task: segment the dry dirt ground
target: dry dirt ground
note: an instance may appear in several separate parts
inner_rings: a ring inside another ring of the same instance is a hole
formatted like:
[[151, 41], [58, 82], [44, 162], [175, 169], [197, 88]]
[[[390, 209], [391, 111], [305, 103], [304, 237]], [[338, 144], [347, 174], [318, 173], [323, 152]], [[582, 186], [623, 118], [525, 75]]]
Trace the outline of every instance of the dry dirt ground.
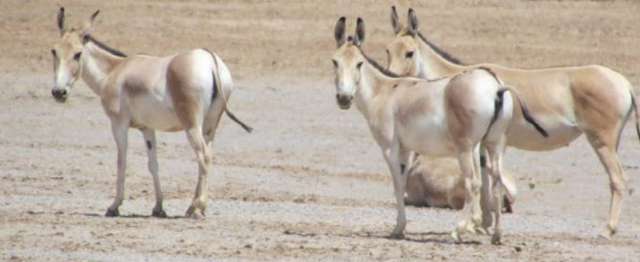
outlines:
[[[456, 211], [408, 208], [407, 240], [386, 239], [395, 224], [391, 181], [381, 156], [361, 116], [354, 110], [342, 111], [335, 105], [331, 55], [334, 50], [333, 27], [338, 16], [348, 15], [351, 29], [356, 16], [364, 17], [367, 29], [366, 51], [377, 59], [385, 59], [384, 46], [393, 38], [389, 21], [390, 1], [196, 0], [181, 1], [1, 0], [0, 5], [0, 261], [310, 261], [433, 260], [470, 261], [640, 261], [640, 145], [631, 124], [625, 131], [620, 156], [630, 179], [619, 233], [612, 241], [600, 242], [594, 238], [605, 224], [610, 196], [607, 177], [584, 137], [553, 153], [508, 150], [506, 165], [516, 175], [520, 193], [515, 212], [504, 219], [504, 245], [490, 246], [488, 237], [478, 237], [476, 243], [452, 244], [448, 237], [459, 215]], [[121, 208], [122, 218], [103, 217], [115, 194], [115, 146], [97, 97], [82, 83], [77, 84], [67, 104], [55, 103], [49, 93], [53, 83], [49, 50], [58, 38], [54, 17], [60, 5], [67, 7], [70, 22], [77, 25], [96, 9], [101, 9], [93, 35], [128, 54], [165, 55], [190, 48], [207, 47], [221, 54], [234, 74], [237, 86], [230, 102], [237, 115], [255, 127], [254, 134], [247, 134], [225, 117], [214, 145], [215, 156], [206, 221], [182, 219], [195, 188], [197, 165], [183, 133], [159, 134], [160, 173], [170, 219], [149, 218], [154, 201], [151, 177], [147, 171], [144, 144], [138, 131], [131, 130], [125, 204]], [[568, 1], [432, 0], [400, 2], [401, 9], [415, 7], [423, 34], [467, 63], [488, 61], [524, 68], [600, 63], [622, 72], [635, 84], [640, 86], [640, 3], [636, 1]]]

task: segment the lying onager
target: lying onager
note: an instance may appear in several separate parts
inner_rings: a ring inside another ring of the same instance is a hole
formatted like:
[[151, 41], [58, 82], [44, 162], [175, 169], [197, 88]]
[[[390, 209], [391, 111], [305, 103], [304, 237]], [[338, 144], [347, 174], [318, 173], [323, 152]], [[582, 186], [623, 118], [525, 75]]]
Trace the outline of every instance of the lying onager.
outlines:
[[[461, 172], [456, 158], [452, 157], [445, 157], [437, 158], [425, 156], [416, 156], [408, 172], [405, 203], [412, 206], [460, 209], [464, 208], [465, 188], [464, 181], [461, 176]], [[505, 194], [503, 207], [505, 212], [512, 213], [512, 206], [515, 201], [517, 193], [516, 185], [510, 173], [503, 169], [502, 180]]]

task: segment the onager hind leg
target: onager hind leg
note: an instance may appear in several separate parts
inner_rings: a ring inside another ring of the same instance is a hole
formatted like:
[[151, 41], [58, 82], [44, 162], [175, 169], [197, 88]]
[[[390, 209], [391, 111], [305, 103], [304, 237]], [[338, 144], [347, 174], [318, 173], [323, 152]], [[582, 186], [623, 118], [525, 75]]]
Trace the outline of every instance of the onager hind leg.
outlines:
[[198, 181], [194, 198], [191, 205], [186, 212], [186, 217], [197, 218], [203, 218], [205, 215], [207, 191], [207, 179], [211, 162], [211, 153], [209, 148], [206, 144], [201, 132], [201, 128], [197, 127], [198, 128], [191, 128], [187, 130], [187, 137], [196, 154], [199, 167]]
[[159, 176], [158, 171], [158, 167], [156, 141], [156, 137], [155, 130], [147, 128], [141, 130], [145, 143], [147, 149], [148, 161], [148, 169], [152, 176], [154, 185], [156, 200], [156, 204], [152, 212], [152, 216], [165, 218], [167, 215], [163, 209], [163, 194], [161, 189]]
[[502, 231], [500, 226], [500, 222], [502, 209], [502, 205], [504, 197], [502, 192], [503, 186], [502, 177], [503, 173], [502, 169], [504, 149], [506, 145], [506, 137], [503, 137], [500, 141], [493, 143], [487, 143], [487, 150], [491, 163], [488, 172], [491, 176], [492, 183], [491, 184], [492, 195], [491, 203], [493, 207], [491, 212], [495, 215], [494, 224], [494, 233], [492, 237], [492, 244], [496, 245], [501, 244], [501, 239]]
[[606, 240], [616, 233], [621, 213], [622, 201], [623, 193], [625, 189], [627, 178], [621, 165], [616, 150], [617, 132], [603, 132], [599, 133], [587, 133], [588, 140], [594, 149], [609, 176], [610, 182], [611, 198], [608, 223], [606, 228], [598, 235]]
[[459, 222], [457, 228], [452, 234], [455, 241], [461, 241], [463, 236], [467, 234], [475, 234], [477, 229], [481, 227], [482, 222], [480, 202], [480, 193], [481, 181], [478, 172], [475, 167], [474, 157], [479, 157], [472, 148], [465, 148], [459, 151], [458, 156], [460, 166], [465, 185], [466, 192], [465, 197], [465, 203], [463, 209], [464, 218]]

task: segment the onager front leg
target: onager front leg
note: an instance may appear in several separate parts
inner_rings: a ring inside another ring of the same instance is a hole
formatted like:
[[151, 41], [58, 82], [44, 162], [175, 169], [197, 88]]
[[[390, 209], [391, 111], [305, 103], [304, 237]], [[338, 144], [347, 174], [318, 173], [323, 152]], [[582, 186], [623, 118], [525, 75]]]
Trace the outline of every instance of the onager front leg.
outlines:
[[146, 128], [140, 131], [142, 132], [147, 150], [148, 160], [148, 167], [149, 171], [152, 175], [153, 179], [156, 198], [156, 204], [152, 212], [152, 216], [157, 217], [165, 218], [168, 216], [163, 209], [163, 195], [160, 184], [160, 181], [158, 173], [158, 168], [156, 140], [155, 130]]
[[401, 157], [410, 157], [410, 151], [406, 151], [400, 148], [400, 144], [398, 140], [394, 139], [389, 155], [386, 159], [391, 171], [393, 182], [397, 213], [397, 223], [395, 228], [389, 237], [396, 239], [404, 239], [404, 232], [406, 225], [405, 200], [404, 202], [406, 190], [406, 184], [407, 178], [406, 173], [408, 169], [402, 170], [401, 165], [403, 161], [407, 164], [408, 160], [402, 160]]
[[194, 198], [191, 205], [186, 212], [186, 217], [197, 218], [204, 218], [206, 209], [207, 191], [207, 181], [209, 170], [211, 164], [212, 156], [210, 149], [207, 145], [202, 135], [201, 127], [187, 129], [187, 137], [196, 154], [199, 166], [198, 182]]
[[116, 195], [115, 199], [113, 203], [107, 210], [105, 216], [110, 217], [115, 217], [120, 215], [118, 209], [120, 205], [122, 205], [124, 198], [124, 191], [125, 179], [126, 163], [128, 140], [128, 120], [124, 121], [119, 119], [111, 119], [111, 123], [112, 131], [117, 148], [117, 168], [116, 191]]

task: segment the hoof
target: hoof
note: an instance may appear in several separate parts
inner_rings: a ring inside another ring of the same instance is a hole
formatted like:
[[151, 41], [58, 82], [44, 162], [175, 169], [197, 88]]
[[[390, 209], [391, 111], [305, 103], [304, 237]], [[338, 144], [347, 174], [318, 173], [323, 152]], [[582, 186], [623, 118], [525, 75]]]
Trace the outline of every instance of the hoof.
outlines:
[[162, 218], [167, 218], [167, 215], [164, 210], [160, 209], [159, 210], [155, 209], [152, 211], [152, 215], [153, 217]]
[[107, 209], [107, 211], [105, 215], [107, 217], [118, 217], [120, 215], [118, 209], [109, 209], [111, 208]]
[[481, 227], [476, 227], [475, 230], [475, 234], [484, 235], [488, 235], [488, 229]]
[[205, 219], [204, 210], [196, 208], [195, 209], [192, 205], [187, 211], [185, 216], [188, 218], [195, 219]]
[[405, 239], [405, 235], [401, 232], [392, 232], [389, 237], [390, 239], [394, 239], [399, 240]]
[[461, 237], [458, 233], [457, 231], [453, 231], [451, 234], [451, 238], [453, 239], [454, 243], [458, 244], [462, 242], [462, 238]]
[[597, 239], [602, 241], [606, 241], [610, 240], [612, 236], [616, 233], [616, 230], [612, 229], [608, 226], [607, 227], [603, 232], [602, 232], [598, 235]]
[[502, 244], [501, 239], [501, 235], [499, 234], [494, 234], [492, 237], [491, 243], [494, 245], [500, 245]]

